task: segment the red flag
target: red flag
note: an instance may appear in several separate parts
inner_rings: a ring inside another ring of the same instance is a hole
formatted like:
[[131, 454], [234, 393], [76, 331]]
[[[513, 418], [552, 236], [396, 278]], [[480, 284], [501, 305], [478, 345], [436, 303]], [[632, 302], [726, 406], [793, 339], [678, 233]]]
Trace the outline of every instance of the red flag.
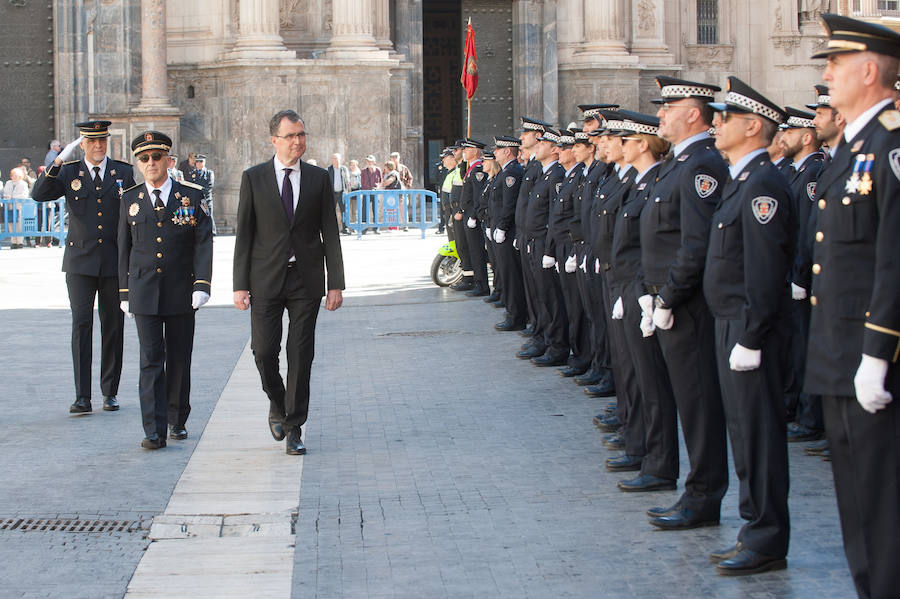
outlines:
[[460, 81], [466, 90], [466, 95], [469, 100], [474, 96], [478, 83], [477, 55], [475, 45], [474, 33], [470, 17], [467, 27], [465, 45], [465, 58]]

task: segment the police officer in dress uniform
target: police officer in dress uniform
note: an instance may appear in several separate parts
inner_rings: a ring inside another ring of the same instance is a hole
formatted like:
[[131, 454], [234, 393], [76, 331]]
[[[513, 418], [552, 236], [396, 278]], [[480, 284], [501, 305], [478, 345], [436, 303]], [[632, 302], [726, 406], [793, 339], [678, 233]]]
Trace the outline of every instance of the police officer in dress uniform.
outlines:
[[213, 236], [217, 234], [214, 216], [213, 190], [215, 177], [214, 171], [206, 168], [207, 155], [199, 154], [195, 156], [195, 165], [189, 176], [191, 182], [201, 187], [204, 201], [207, 207], [212, 227]]
[[702, 288], [715, 320], [716, 356], [725, 416], [738, 478], [740, 516], [746, 520], [735, 545], [710, 554], [719, 574], [737, 576], [785, 568], [790, 528], [788, 512], [788, 472], [782, 358], [788, 339], [790, 297], [787, 282], [796, 234], [791, 211], [791, 195], [789, 185], [765, 151], [785, 115], [782, 109], [735, 77], [729, 77], [725, 102], [709, 104], [715, 109], [716, 147], [728, 155], [730, 177], [713, 218]]
[[495, 277], [499, 273], [502, 284], [506, 314], [506, 319], [494, 325], [497, 331], [516, 331], [523, 330], [528, 320], [528, 311], [522, 274], [521, 259], [518, 251], [511, 242], [517, 236], [516, 221], [516, 207], [524, 172], [522, 165], [516, 159], [521, 142], [518, 138], [507, 136], [494, 137], [494, 156], [501, 170], [492, 181], [491, 207], [493, 230], [494, 251], [497, 262], [495, 266]]
[[466, 295], [470, 297], [482, 297], [490, 294], [487, 273], [487, 255], [485, 249], [484, 233], [478, 214], [478, 205], [482, 192], [488, 181], [487, 175], [482, 169], [484, 143], [475, 139], [467, 138], [463, 144], [463, 157], [467, 164], [467, 169], [463, 179], [462, 194], [460, 200], [460, 206], [462, 213], [462, 220], [474, 283], [473, 288], [467, 291]]
[[451, 217], [448, 226], [448, 238], [450, 235], [449, 231], [452, 227], [452, 238], [456, 245], [456, 249], [460, 259], [460, 265], [463, 276], [449, 287], [453, 290], [466, 292], [474, 288], [475, 284], [470, 252], [468, 246], [466, 230], [467, 224], [461, 204], [464, 178], [468, 170], [468, 166], [464, 158], [463, 149], [464, 140], [458, 140], [454, 146], [454, 154], [457, 164], [457, 175], [452, 181], [450, 196], [450, 209]]
[[817, 182], [818, 215], [811, 296], [812, 311], [805, 392], [822, 394], [826, 431], [829, 442], [845, 551], [858, 596], [876, 598], [896, 597], [900, 586], [900, 507], [900, 408], [896, 399], [900, 389], [900, 268], [897, 245], [900, 217], [900, 116], [893, 103], [900, 50], [900, 34], [881, 26], [827, 13], [822, 18], [829, 36], [826, 48], [814, 57], [828, 58], [823, 79], [828, 83], [832, 106], [847, 119], [843, 141]]
[[193, 183], [173, 181], [167, 174], [167, 154], [173, 144], [168, 136], [157, 131], [145, 131], [132, 141], [131, 148], [146, 183], [125, 190], [118, 227], [120, 300], [122, 312], [134, 316], [140, 345], [140, 368], [139, 393], [145, 438], [141, 443], [142, 447], [153, 450], [166, 447], [167, 423], [172, 439], [185, 439], [187, 435], [185, 424], [190, 412], [190, 373], [196, 311], [209, 300], [212, 259], [212, 241], [211, 222], [201, 188]]
[[672, 507], [655, 507], [647, 511], [651, 524], [663, 529], [686, 529], [718, 523], [721, 502], [728, 485], [728, 474], [725, 419], [715, 361], [714, 321], [702, 291], [702, 280], [712, 215], [719, 203], [729, 171], [709, 133], [714, 113], [708, 105], [721, 87], [661, 76], [656, 79], [661, 98], [652, 101], [658, 105], [659, 135], [673, 144], [673, 153], [657, 173], [655, 185], [641, 214], [641, 258], [646, 290], [654, 298], [653, 319], [657, 338], [666, 364], [679, 414], [691, 469], [686, 478], [684, 492]]
[[[91, 413], [91, 379], [93, 306], [97, 297], [101, 332], [100, 386], [103, 397], [103, 409], [107, 411], [119, 410], [117, 395], [122, 365], [123, 339], [123, 315], [118, 308], [117, 254], [115, 230], [118, 224], [120, 203], [123, 190], [134, 185], [132, 165], [107, 157], [109, 121], [89, 121], [76, 124], [82, 136], [66, 146], [47, 171], [37, 179], [32, 192], [33, 199], [39, 202], [52, 201], [65, 195], [69, 224], [62, 269], [66, 274], [66, 281], [72, 314], [72, 345], [76, 398], [69, 411], [74, 414]], [[84, 153], [83, 160], [64, 162], [80, 146]]]
[[492, 150], [485, 150], [483, 154], [483, 170], [486, 176], [486, 180], [476, 204], [476, 210], [482, 231], [482, 239], [487, 255], [487, 263], [491, 266], [492, 277], [490, 283], [492, 290], [490, 294], [481, 300], [497, 309], [505, 307], [502, 281], [497, 270], [497, 262], [492, 234], [493, 220], [491, 209], [491, 187], [499, 170], [495, 160], [495, 156]]

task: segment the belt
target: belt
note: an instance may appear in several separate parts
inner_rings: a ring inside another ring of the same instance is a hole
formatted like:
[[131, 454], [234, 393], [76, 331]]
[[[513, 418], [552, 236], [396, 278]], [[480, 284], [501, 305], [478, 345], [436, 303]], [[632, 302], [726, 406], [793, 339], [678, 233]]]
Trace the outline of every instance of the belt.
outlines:
[[645, 287], [649, 294], [653, 295], [657, 295], [661, 292], [662, 286], [652, 285], [645, 284]]

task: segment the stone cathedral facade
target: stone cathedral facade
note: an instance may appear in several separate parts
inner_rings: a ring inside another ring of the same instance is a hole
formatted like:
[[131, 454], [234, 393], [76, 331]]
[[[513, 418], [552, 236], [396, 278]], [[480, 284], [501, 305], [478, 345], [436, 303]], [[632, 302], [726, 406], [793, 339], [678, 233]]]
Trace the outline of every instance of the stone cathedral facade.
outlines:
[[72, 139], [75, 122], [91, 117], [113, 120], [110, 154], [129, 160], [128, 143], [138, 130], [152, 126], [172, 136], [182, 157], [189, 151], [206, 153], [216, 174], [217, 217], [233, 221], [242, 169], [272, 156], [266, 120], [279, 109], [293, 107], [303, 116], [310, 134], [307, 157], [326, 165], [333, 151], [358, 160], [371, 152], [382, 162], [395, 149], [412, 169], [418, 186], [423, 185], [441, 147], [465, 134], [466, 107], [459, 82], [465, 22], [471, 17], [476, 34], [480, 83], [471, 111], [472, 136], [488, 141], [492, 135], [514, 133], [523, 113], [559, 124], [578, 119], [578, 103], [611, 102], [633, 109], [652, 111], [656, 75], [665, 74], [720, 84], [733, 73], [780, 103], [800, 106], [812, 100], [812, 84], [819, 82], [824, 63], [808, 58], [825, 43], [818, 17], [821, 12], [835, 11], [891, 24], [900, 9], [890, 0], [194, 0], [3, 0], [2, 14], [9, 33], [0, 42], [0, 75], [11, 101], [0, 125], [0, 158], [5, 162], [26, 154], [39, 164], [50, 138]]

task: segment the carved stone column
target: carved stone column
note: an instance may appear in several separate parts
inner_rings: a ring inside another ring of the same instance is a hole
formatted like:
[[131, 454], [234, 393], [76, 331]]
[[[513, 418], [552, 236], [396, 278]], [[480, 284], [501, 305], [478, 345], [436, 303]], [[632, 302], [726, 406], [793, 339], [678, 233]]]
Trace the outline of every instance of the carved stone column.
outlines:
[[141, 56], [142, 96], [139, 104], [133, 111], [144, 113], [169, 114], [178, 112], [176, 108], [170, 105], [168, 96], [167, 75], [166, 12], [166, 0], [141, 0]]
[[664, 38], [665, 9], [663, 0], [632, 0], [632, 54], [638, 55], [642, 63], [650, 65], [666, 65], [675, 63], [674, 56], [670, 53]]
[[374, 18], [374, 28], [373, 32], [377, 47], [383, 50], [393, 50], [393, 44], [391, 40], [390, 25], [390, 11], [389, 0], [372, 0], [373, 4]]
[[232, 50], [223, 54], [222, 58], [227, 60], [242, 59], [291, 59], [296, 58], [296, 53], [286, 49], [280, 35], [279, 0], [239, 0], [239, 35]]
[[624, 0], [584, 0], [584, 39], [582, 51], [607, 55], [627, 55], [624, 26], [625, 17]]
[[333, 0], [333, 29], [331, 43], [327, 52], [328, 58], [361, 60], [372, 59], [384, 59], [388, 58], [387, 52], [378, 48], [373, 32], [373, 0]]

